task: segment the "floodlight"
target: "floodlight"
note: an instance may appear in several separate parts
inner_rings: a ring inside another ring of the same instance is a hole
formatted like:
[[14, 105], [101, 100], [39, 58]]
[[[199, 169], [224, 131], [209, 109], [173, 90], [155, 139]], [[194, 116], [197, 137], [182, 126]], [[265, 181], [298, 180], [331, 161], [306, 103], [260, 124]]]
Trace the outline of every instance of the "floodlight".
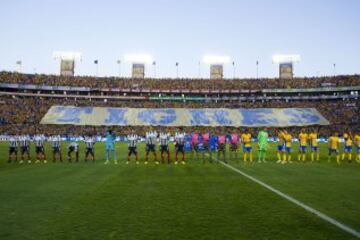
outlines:
[[82, 55], [81, 52], [76, 52], [60, 51], [54, 51], [53, 54], [53, 58], [57, 60], [81, 60]]
[[124, 57], [124, 58], [126, 62], [137, 63], [145, 64], [145, 63], [149, 64], [153, 62], [154, 61], [152, 56], [148, 54], [126, 54]]
[[299, 62], [300, 60], [300, 55], [296, 54], [294, 55], [274, 55], [273, 54], [272, 59], [274, 63], [280, 63], [278, 64], [285, 63], [290, 63]]
[[228, 56], [213, 56], [207, 55], [203, 57], [203, 62], [207, 64], [225, 64], [230, 62], [230, 57]]

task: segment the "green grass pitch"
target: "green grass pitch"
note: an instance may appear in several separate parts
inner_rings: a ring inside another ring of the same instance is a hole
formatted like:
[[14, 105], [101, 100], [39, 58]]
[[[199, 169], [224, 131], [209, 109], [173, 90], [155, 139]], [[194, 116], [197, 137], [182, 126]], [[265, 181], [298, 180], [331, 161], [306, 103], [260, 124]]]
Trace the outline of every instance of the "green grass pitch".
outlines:
[[[119, 164], [104, 165], [104, 144], [97, 144], [96, 149], [97, 163], [83, 163], [83, 144], [80, 149], [80, 163], [73, 163], [21, 164], [7, 164], [8, 148], [7, 143], [0, 143], [0, 239], [173, 239], [355, 239], [352, 235], [332, 225], [220, 164], [202, 163], [194, 160], [185, 165], [156, 165], [152, 162], [148, 165], [125, 164], [126, 143], [117, 143], [117, 150], [120, 160]], [[275, 147], [273, 144], [268, 154], [268, 163], [245, 164], [240, 161], [229, 161], [231, 165], [249, 174], [358, 231], [360, 230], [360, 164], [344, 162], [339, 166], [333, 162], [328, 164], [326, 146], [321, 144], [321, 161], [317, 163], [300, 163], [296, 161], [296, 149], [293, 155], [294, 164], [279, 165], [275, 163]], [[144, 158], [144, 144], [138, 146], [142, 163]], [[65, 154], [65, 142], [62, 146]]]

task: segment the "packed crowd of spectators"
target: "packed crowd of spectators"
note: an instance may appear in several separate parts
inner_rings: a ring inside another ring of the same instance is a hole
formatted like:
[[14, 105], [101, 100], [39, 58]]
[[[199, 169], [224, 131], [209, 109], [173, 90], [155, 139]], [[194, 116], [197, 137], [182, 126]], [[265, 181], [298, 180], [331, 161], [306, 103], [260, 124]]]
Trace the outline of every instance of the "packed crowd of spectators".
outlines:
[[[189, 101], [185, 102], [163, 101], [112, 101], [106, 102], [102, 101], [88, 100], [63, 99], [32, 97], [16, 97], [2, 96], [0, 99], [0, 110], [1, 114], [0, 129], [0, 133], [15, 134], [26, 133], [33, 134], [37, 131], [48, 134], [74, 135], [78, 135], [90, 133], [100, 133], [105, 131], [106, 127], [75, 126], [65, 125], [61, 126], [57, 125], [43, 125], [39, 123], [52, 105], [90, 106], [109, 107], [131, 107], [138, 108], [142, 107], [149, 108], [183, 108], [280, 108], [305, 107], [316, 108], [332, 125], [321, 127], [320, 133], [326, 136], [330, 135], [333, 131], [342, 132], [348, 129], [354, 132], [360, 130], [360, 109], [358, 100], [349, 100], [345, 101], [341, 100], [303, 101], [287, 101], [282, 100], [276, 101], [268, 101], [262, 102], [258, 101], [252, 102], [241, 102], [237, 101], [227, 102], [193, 102]], [[215, 133], [225, 132], [230, 133], [234, 131], [243, 131], [243, 128], [225, 127], [216, 128], [208, 127], [187, 127], [185, 131], [189, 132], [196, 131], [200, 132], [209, 131]], [[113, 127], [116, 132], [121, 135], [129, 134], [134, 127]], [[149, 127], [135, 127], [137, 132], [141, 135], [147, 131]], [[286, 128], [291, 132], [297, 133], [300, 128], [298, 127]], [[255, 135], [258, 130], [257, 128], [251, 128], [247, 129]], [[171, 132], [175, 132], [176, 128], [168, 128], [167, 130]], [[275, 134], [276, 129], [270, 129], [270, 134]], [[160, 130], [160, 126], [155, 129]]]
[[202, 89], [219, 90], [239, 89], [240, 90], [254, 90], [280, 88], [307, 88], [333, 86], [360, 86], [360, 76], [356, 75], [325, 77], [298, 78], [283, 80], [276, 78], [248, 79], [221, 79], [217, 80], [201, 79], [140, 79], [109, 77], [103, 77], [83, 76], [69, 77], [53, 75], [35, 74], [24, 74], [13, 72], [0, 72], [0, 83], [16, 83], [42, 85], [61, 86], [72, 86], [98, 88], [142, 89], [177, 90], [198, 90]]

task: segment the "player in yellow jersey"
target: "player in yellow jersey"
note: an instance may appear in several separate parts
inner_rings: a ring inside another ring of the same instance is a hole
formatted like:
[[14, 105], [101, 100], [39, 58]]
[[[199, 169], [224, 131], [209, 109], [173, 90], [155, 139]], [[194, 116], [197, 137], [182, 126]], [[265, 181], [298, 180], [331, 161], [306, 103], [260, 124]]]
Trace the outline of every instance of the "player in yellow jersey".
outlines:
[[352, 136], [350, 132], [343, 134], [344, 142], [344, 151], [342, 155], [342, 161], [344, 161], [347, 154], [347, 158], [350, 163], [352, 160], [352, 146], [353, 142], [352, 140]]
[[251, 143], [251, 139], [252, 137], [250, 133], [248, 133], [244, 132], [241, 136], [241, 138], [243, 145], [243, 150], [244, 154], [243, 159], [246, 164], [247, 160], [247, 159], [249, 155], [249, 161], [251, 162], [253, 161], [252, 148]]
[[338, 149], [339, 147], [339, 140], [338, 133], [334, 133], [328, 140], [329, 151], [328, 158], [328, 162], [332, 161], [331, 160], [331, 157], [334, 153], [336, 156], [336, 160], [339, 165], [340, 163], [340, 158]]
[[355, 135], [354, 139], [357, 149], [357, 162], [360, 163], [360, 133], [359, 133]]
[[302, 129], [299, 135], [299, 148], [298, 161], [302, 160], [304, 163], [306, 160], [306, 155], [308, 140], [308, 134]]
[[315, 152], [316, 154], [316, 161], [319, 161], [319, 157], [318, 142], [318, 135], [315, 129], [309, 134], [309, 138], [311, 149], [311, 161], [313, 162], [315, 158]]
[[284, 144], [284, 134], [282, 130], [279, 130], [278, 133], [278, 138], [277, 155], [277, 163], [281, 163], [282, 161], [282, 155], [285, 147]]
[[284, 164], [288, 162], [291, 163], [291, 159], [292, 143], [292, 135], [285, 130], [283, 135], [285, 143], [285, 148], [283, 158], [282, 164]]

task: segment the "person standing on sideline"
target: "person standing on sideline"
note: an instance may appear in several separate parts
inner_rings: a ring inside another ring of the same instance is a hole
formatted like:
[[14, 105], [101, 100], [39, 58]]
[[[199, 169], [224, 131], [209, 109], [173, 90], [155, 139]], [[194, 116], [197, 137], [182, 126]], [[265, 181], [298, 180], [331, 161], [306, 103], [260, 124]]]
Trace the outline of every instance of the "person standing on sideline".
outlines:
[[220, 161], [220, 153], [222, 153], [224, 162], [227, 163], [226, 156], [226, 135], [224, 134], [222, 134], [218, 136], [218, 145], [217, 160]]
[[259, 163], [264, 162], [265, 164], [266, 160], [266, 154], [268, 147], [268, 133], [266, 128], [265, 128], [259, 132], [258, 135], [258, 148], [259, 146], [258, 161]]
[[106, 141], [106, 159], [105, 164], [107, 164], [109, 163], [110, 155], [112, 152], [114, 163], [116, 164], [118, 163], [115, 149], [115, 143], [116, 137], [115, 133], [112, 132], [112, 130], [108, 130], [106, 133]]

